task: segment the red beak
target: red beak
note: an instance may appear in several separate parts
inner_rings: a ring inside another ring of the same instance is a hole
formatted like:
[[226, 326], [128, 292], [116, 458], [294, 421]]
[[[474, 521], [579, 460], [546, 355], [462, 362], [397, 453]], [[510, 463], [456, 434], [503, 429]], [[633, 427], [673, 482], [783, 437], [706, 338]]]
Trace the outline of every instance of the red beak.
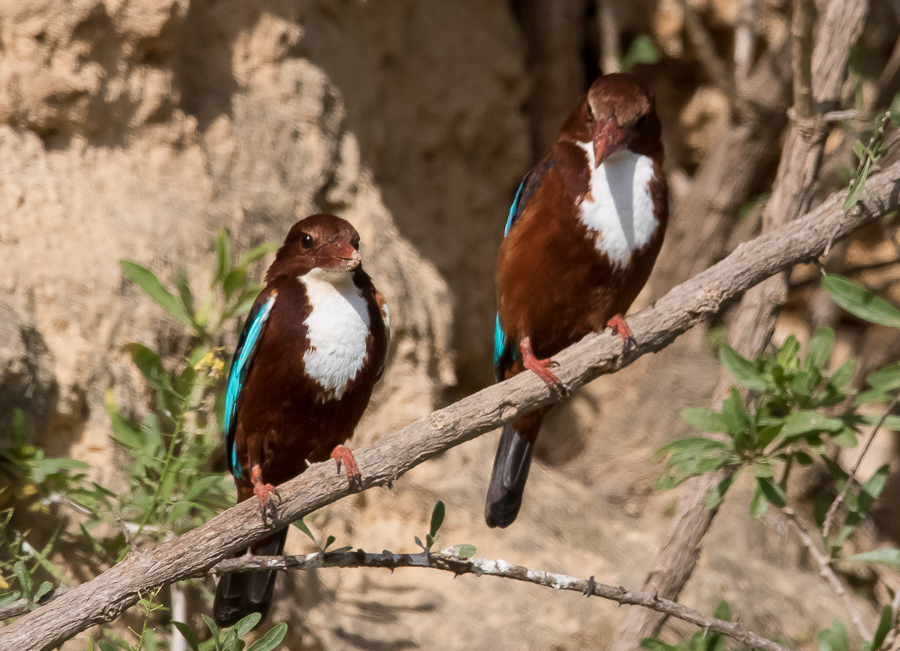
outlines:
[[324, 259], [320, 266], [323, 268], [336, 268], [348, 271], [355, 269], [361, 263], [361, 257], [358, 251], [349, 243], [338, 243], [329, 246], [322, 251]]
[[626, 138], [626, 130], [618, 126], [614, 117], [595, 124], [592, 135], [595, 160], [594, 163], [595, 168], [600, 166], [610, 155], [623, 148], [627, 145]]

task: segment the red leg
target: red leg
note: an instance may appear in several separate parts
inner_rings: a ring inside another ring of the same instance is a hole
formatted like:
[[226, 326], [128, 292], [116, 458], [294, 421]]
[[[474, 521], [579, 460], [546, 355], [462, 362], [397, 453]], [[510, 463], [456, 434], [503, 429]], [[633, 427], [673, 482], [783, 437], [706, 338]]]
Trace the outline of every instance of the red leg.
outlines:
[[524, 366], [532, 371], [541, 378], [550, 389], [561, 393], [565, 393], [565, 387], [555, 374], [548, 369], [555, 364], [551, 359], [539, 359], [535, 356], [531, 346], [530, 337], [524, 337], [520, 343], [520, 349], [523, 359]]
[[346, 470], [347, 477], [351, 487], [361, 484], [361, 475], [354, 457], [350, 449], [343, 445], [339, 445], [335, 447], [330, 456], [336, 460], [337, 471], [340, 472], [342, 463]]
[[616, 314], [607, 322], [607, 326], [612, 329], [613, 334], [619, 334], [622, 338], [623, 342], [623, 346], [625, 350], [632, 346], [637, 349], [638, 344], [628, 324], [620, 314]]
[[254, 492], [259, 500], [261, 513], [265, 519], [267, 509], [271, 509], [271, 515], [274, 516], [275, 512], [275, 507], [270, 495], [273, 495], [280, 501], [280, 496], [276, 488], [270, 484], [264, 483], [260, 466], [256, 465], [252, 467], [251, 480], [254, 486]]

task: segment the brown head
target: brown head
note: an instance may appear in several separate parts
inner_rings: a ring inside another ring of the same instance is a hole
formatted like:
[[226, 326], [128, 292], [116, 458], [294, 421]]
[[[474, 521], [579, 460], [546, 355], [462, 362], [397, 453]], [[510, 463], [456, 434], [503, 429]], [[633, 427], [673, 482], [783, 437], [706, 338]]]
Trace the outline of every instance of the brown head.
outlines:
[[633, 75], [620, 73], [603, 76], [594, 81], [585, 99], [575, 110], [563, 125], [561, 137], [582, 142], [593, 142], [595, 168], [600, 166], [610, 155], [624, 148], [640, 153], [652, 154], [654, 149], [660, 146], [660, 122], [656, 113], [654, 96], [649, 87]]
[[346, 221], [330, 214], [314, 214], [296, 223], [289, 232], [282, 247], [277, 251], [276, 258], [266, 274], [267, 282], [281, 275], [304, 275], [314, 269], [337, 272], [350, 272], [359, 266], [361, 259], [359, 252], [359, 235], [355, 228]]

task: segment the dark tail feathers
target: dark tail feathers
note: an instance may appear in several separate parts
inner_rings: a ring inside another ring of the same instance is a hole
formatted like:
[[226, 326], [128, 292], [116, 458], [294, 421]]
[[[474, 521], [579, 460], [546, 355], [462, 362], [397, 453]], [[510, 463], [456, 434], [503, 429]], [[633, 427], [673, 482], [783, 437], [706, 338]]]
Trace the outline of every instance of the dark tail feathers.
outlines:
[[[260, 613], [264, 618], [268, 610], [275, 583], [276, 571], [262, 570], [252, 572], [223, 574], [217, 584], [213, 609], [214, 619], [219, 626], [231, 626], [247, 615], [256, 612]], [[283, 551], [288, 529], [282, 529], [268, 538], [256, 543], [250, 548], [235, 555], [239, 556], [248, 553], [258, 556], [269, 555], [280, 555]]]
[[525, 485], [529, 471], [534, 443], [525, 439], [516, 429], [512, 421], [504, 425], [494, 463], [485, 506], [485, 521], [492, 528], [509, 526], [516, 518], [520, 509]]

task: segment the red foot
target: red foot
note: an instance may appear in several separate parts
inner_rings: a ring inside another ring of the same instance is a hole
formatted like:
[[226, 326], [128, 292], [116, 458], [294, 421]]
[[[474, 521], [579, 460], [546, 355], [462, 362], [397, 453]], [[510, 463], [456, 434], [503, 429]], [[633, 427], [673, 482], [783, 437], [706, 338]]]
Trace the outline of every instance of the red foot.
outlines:
[[267, 510], [271, 510], [270, 516], [274, 517], [275, 513], [275, 506], [271, 496], [273, 495], [280, 501], [280, 496], [276, 488], [272, 485], [263, 482], [261, 468], [257, 465], [253, 467], [251, 474], [251, 480], [254, 486], [254, 492], [259, 500], [260, 506], [260, 511], [265, 519]]
[[355, 486], [357, 487], [361, 486], [361, 475], [354, 457], [350, 449], [343, 445], [339, 445], [335, 447], [330, 456], [336, 460], [337, 471], [340, 472], [342, 463], [346, 470], [346, 474], [352, 490]]
[[624, 350], [626, 350], [630, 347], [638, 348], [638, 344], [630, 328], [624, 319], [620, 314], [616, 314], [607, 322], [607, 326], [612, 329], [613, 334], [618, 334], [622, 337]]
[[548, 369], [556, 364], [550, 359], [539, 359], [535, 356], [531, 346], [530, 337], [524, 337], [520, 343], [520, 350], [522, 354], [524, 366], [532, 371], [542, 379], [551, 390], [561, 393], [565, 393], [565, 387], [555, 374]]

